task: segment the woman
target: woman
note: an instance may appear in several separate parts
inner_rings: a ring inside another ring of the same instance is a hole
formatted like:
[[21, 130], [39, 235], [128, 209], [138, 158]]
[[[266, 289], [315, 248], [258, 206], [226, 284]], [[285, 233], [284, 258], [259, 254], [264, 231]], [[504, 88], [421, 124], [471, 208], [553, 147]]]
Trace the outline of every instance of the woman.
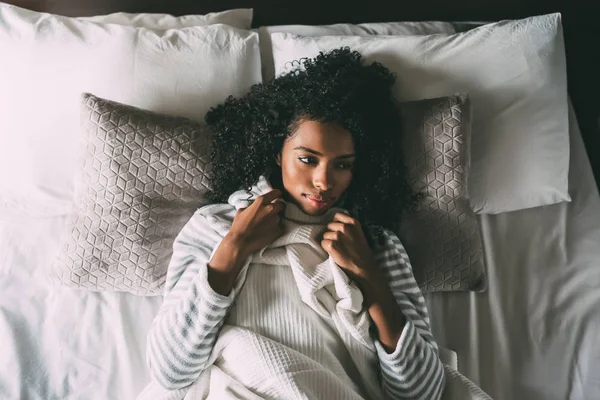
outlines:
[[148, 335], [147, 358], [153, 380], [167, 389], [188, 392], [200, 398], [285, 399], [440, 399], [444, 388], [444, 372], [430, 328], [425, 302], [415, 281], [406, 252], [393, 232], [403, 211], [413, 200], [399, 155], [401, 126], [392, 90], [395, 77], [378, 62], [366, 66], [360, 53], [340, 49], [303, 61], [296, 70], [263, 85], [256, 85], [245, 97], [229, 99], [209, 112], [205, 118], [214, 133], [211, 205], [199, 209], [177, 237], [168, 271], [164, 303]]

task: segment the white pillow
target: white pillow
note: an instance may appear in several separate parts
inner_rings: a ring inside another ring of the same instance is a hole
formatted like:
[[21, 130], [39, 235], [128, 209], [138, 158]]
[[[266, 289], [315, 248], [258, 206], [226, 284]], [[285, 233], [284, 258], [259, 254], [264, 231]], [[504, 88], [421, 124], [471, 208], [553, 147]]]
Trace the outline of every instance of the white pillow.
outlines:
[[396, 96], [399, 102], [444, 96], [453, 93], [468, 93], [472, 101], [473, 112], [471, 173], [469, 183], [469, 191], [472, 207], [478, 213], [498, 213], [551, 204], [570, 200], [568, 192], [568, 174], [569, 156], [566, 65], [560, 13], [513, 21], [505, 21], [480, 27], [467, 32], [447, 36], [441, 35], [393, 37], [301, 37], [289, 34], [277, 33], [271, 35], [276, 73], [285, 72], [291, 65], [290, 61], [317, 55], [321, 51], [347, 46], [360, 52], [370, 61], [379, 61], [397, 74]]
[[158, 112], [201, 120], [210, 107], [224, 101], [228, 95], [241, 95], [261, 80], [258, 34], [224, 25], [216, 25], [160, 31], [109, 24], [99, 24], [76, 19], [35, 12], [0, 3], [0, 53], [3, 57], [0, 66], [0, 206], [14, 213], [18, 212], [28, 215], [54, 215], [68, 212], [71, 206], [72, 192], [78, 157], [79, 117], [79, 101], [81, 93], [89, 92], [101, 97]]
[[260, 39], [260, 47], [262, 63], [262, 77], [265, 82], [270, 80], [275, 76], [274, 69], [273, 54], [270, 35], [274, 33], [289, 33], [302, 36], [358, 36], [381, 35], [399, 36], [414, 35], [445, 34], [453, 34], [456, 32], [452, 23], [439, 21], [427, 21], [423, 22], [395, 22], [375, 23], [353, 24], [338, 24], [317, 26], [305, 25], [294, 25], [264, 26], [257, 29]]
[[81, 17], [77, 19], [85, 21], [101, 23], [111, 23], [128, 26], [141, 27], [157, 30], [176, 29], [188, 27], [218, 24], [226, 24], [241, 29], [250, 29], [252, 21], [253, 13], [253, 9], [234, 9], [221, 12], [210, 13], [203, 15], [186, 15], [177, 17], [169, 14], [139, 13], [127, 13], [121, 12], [104, 15], [88, 17]]
[[329, 36], [346, 35], [350, 36], [383, 35], [398, 36], [439, 34], [452, 34], [456, 32], [452, 23], [440, 21], [410, 22], [394, 22], [374, 23], [352, 24], [343, 24], [321, 25], [317, 26], [309, 25], [289, 25], [267, 26], [260, 27], [259, 29], [267, 34], [278, 33], [291, 33], [303, 36]]

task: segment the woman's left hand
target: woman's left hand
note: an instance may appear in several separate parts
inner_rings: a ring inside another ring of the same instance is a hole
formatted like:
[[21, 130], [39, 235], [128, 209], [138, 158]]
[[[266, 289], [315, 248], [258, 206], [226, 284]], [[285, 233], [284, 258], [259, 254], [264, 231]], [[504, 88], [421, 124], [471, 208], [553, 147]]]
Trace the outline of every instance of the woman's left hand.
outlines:
[[327, 231], [323, 234], [322, 247], [333, 259], [339, 266], [347, 272], [350, 277], [360, 282], [370, 280], [375, 272], [375, 263], [373, 254], [368, 244], [359, 221], [343, 213], [339, 212], [334, 215], [332, 222], [328, 224]]
[[379, 273], [375, 263], [373, 254], [367, 242], [362, 229], [358, 221], [343, 213], [337, 213], [334, 217], [332, 222], [328, 224], [328, 231], [324, 234], [321, 244], [324, 249], [343, 270], [356, 282], [364, 297], [364, 303], [377, 330], [378, 339], [388, 353], [392, 353], [396, 348], [406, 322], [401, 310], [390, 288], [383, 275]]

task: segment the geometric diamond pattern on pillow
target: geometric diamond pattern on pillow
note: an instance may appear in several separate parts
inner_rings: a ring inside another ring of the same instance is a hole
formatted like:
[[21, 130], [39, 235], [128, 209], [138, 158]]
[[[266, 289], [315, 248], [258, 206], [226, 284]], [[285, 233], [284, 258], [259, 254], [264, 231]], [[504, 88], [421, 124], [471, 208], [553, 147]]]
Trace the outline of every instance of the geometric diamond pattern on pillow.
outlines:
[[486, 287], [482, 242], [477, 218], [470, 206], [468, 195], [468, 179], [470, 164], [471, 110], [469, 99], [465, 94], [447, 97], [404, 103], [400, 106], [404, 124], [403, 145], [404, 157], [413, 191], [422, 194], [414, 209], [406, 212], [401, 222], [399, 236], [404, 245], [411, 260], [415, 277], [423, 292], [446, 291], [483, 291]]
[[82, 97], [83, 157], [82, 175], [78, 179], [75, 190], [74, 209], [70, 219], [69, 229], [60, 253], [51, 268], [51, 280], [64, 285], [98, 291], [124, 291], [139, 295], [160, 295], [165, 281], [167, 266], [172, 254], [172, 245], [176, 236], [197, 209], [207, 203], [210, 136], [206, 125], [183, 118], [160, 115], [84, 93]]

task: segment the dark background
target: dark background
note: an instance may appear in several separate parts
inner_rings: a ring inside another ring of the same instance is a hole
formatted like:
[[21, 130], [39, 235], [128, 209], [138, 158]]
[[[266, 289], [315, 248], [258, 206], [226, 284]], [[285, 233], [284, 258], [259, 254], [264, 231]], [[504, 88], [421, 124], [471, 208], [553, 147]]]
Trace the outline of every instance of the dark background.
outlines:
[[562, 12], [567, 61], [568, 87], [597, 183], [600, 189], [600, 2], [596, 0], [412, 0], [405, 1], [367, 0], [301, 0], [295, 1], [273, 0], [86, 0], [9, 0], [8, 3], [35, 10], [70, 16], [88, 16], [122, 11], [129, 12], [162, 12], [176, 15], [191, 14], [200, 14], [234, 8], [254, 8], [254, 26], [289, 24], [309, 24], [314, 25], [346, 22], [351, 23], [371, 22], [440, 20], [451, 21], [493, 21], [518, 18], [554, 12]]

